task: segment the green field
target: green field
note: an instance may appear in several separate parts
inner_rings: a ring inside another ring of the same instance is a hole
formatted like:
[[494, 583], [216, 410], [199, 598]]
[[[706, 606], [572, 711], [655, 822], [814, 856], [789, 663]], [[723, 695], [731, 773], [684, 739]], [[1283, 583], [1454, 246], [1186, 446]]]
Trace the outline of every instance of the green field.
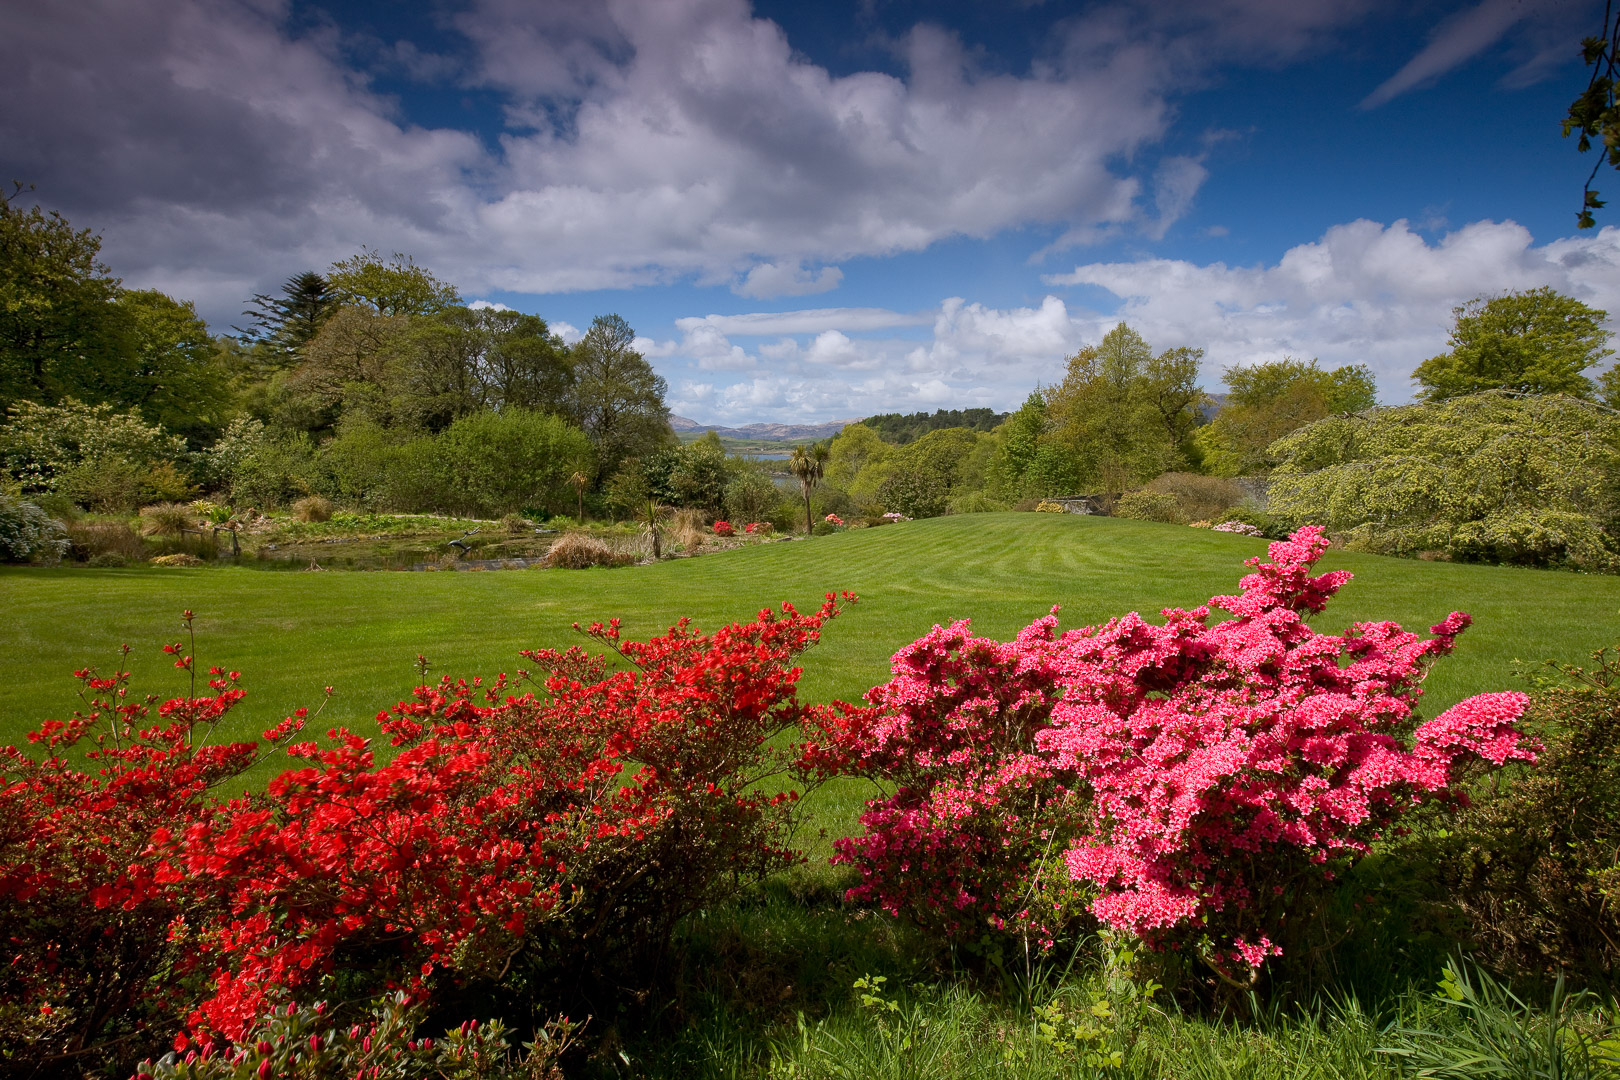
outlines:
[[[1129, 611], [1191, 605], [1236, 588], [1244, 559], [1265, 551], [1261, 541], [1167, 525], [1066, 515], [1000, 514], [933, 519], [614, 570], [456, 573], [33, 569], [0, 569], [9, 618], [0, 630], [0, 671], [9, 695], [1, 741], [17, 741], [42, 719], [64, 716], [75, 706], [73, 667], [112, 664], [119, 642], [130, 642], [137, 689], [171, 695], [184, 687], [159, 646], [176, 638], [181, 608], [196, 611], [200, 662], [241, 669], [249, 693], [233, 732], [247, 735], [334, 685], [339, 691], [324, 719], [369, 729], [374, 715], [412, 686], [414, 657], [426, 653], [439, 673], [488, 674], [518, 666], [519, 648], [577, 642], [571, 623], [620, 616], [631, 636], [652, 635], [684, 613], [708, 628], [786, 599], [808, 609], [829, 589], [849, 589], [863, 597], [804, 659], [807, 698], [855, 697], [886, 675], [889, 654], [936, 622], [971, 616], [982, 632], [1004, 638], [1057, 603], [1070, 627]], [[839, 779], [814, 794], [805, 845], [812, 862], [684, 925], [671, 1007], [623, 1034], [625, 1060], [648, 1076], [779, 1075], [824, 1076], [1077, 1076], [1077, 1064], [1036, 1039], [1030, 1009], [1046, 1000], [1085, 1004], [1101, 979], [1091, 958], [1071, 972], [1041, 969], [1017, 986], [957, 970], [954, 954], [892, 920], [839, 904], [844, 879], [824, 862], [830, 838], [850, 832], [868, 785]], [[1514, 686], [1514, 660], [1580, 660], [1620, 632], [1620, 578], [1399, 560], [1334, 551], [1323, 564], [1357, 574], [1316, 625], [1333, 631], [1356, 619], [1394, 619], [1420, 631], [1456, 608], [1477, 620], [1430, 679], [1429, 715], [1469, 693]], [[1126, 1075], [1144, 1080], [1216, 1077], [1396, 1077], [1395, 1063], [1375, 1053], [1393, 1018], [1417, 1028], [1453, 1031], [1462, 1020], [1432, 1002], [1433, 949], [1382, 938], [1379, 922], [1339, 956], [1340, 1004], [1323, 1013], [1280, 1013], [1257, 1025], [1180, 1014], [1164, 994], [1144, 1017]], [[889, 1025], [849, 989], [857, 977], [880, 972], [905, 1005]], [[1524, 1030], [1540, 1031], [1543, 1014], [1531, 1009]]]
[[[823, 644], [805, 657], [804, 693], [813, 700], [855, 696], [885, 677], [891, 652], [937, 623], [970, 616], [982, 633], [1005, 637], [1059, 603], [1065, 627], [1093, 623], [1122, 612], [1198, 604], [1213, 593], [1235, 591], [1245, 558], [1264, 552], [1262, 541], [1169, 525], [1067, 515], [994, 514], [942, 518], [729, 551], [638, 567], [581, 571], [275, 573], [248, 569], [3, 569], [0, 581], [8, 616], [0, 630], [0, 673], [8, 694], [1, 740], [14, 741], [43, 719], [65, 716], [75, 704], [74, 667], [113, 664], [119, 644], [128, 641], [138, 690], [167, 695], [183, 688], [159, 647], [176, 638], [182, 608], [197, 612], [199, 662], [241, 670], [249, 695], [240, 712], [239, 732], [273, 721], [295, 706], [317, 704], [324, 684], [338, 688], [325, 719], [363, 727], [411, 686], [416, 654], [429, 656], [435, 673], [488, 675], [520, 666], [519, 649], [577, 643], [570, 624], [620, 616], [630, 636], [654, 634], [684, 613], [708, 628], [787, 600], [807, 609], [831, 588], [855, 591], [862, 601], [828, 628]], [[1620, 578], [1510, 568], [1415, 562], [1335, 551], [1322, 564], [1357, 574], [1317, 624], [1334, 630], [1355, 619], [1393, 619], [1421, 631], [1453, 609], [1469, 611], [1477, 622], [1430, 679], [1429, 712], [1474, 692], [1511, 686], [1512, 660], [1580, 659], [1620, 633]]]

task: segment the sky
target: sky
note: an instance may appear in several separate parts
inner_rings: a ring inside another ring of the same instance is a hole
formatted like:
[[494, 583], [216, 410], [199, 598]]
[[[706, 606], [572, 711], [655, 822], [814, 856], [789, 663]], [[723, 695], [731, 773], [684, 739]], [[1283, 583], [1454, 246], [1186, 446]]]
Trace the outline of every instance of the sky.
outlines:
[[[1604, 7], [1590, 0], [1213, 0], [1128, 3], [736, 0], [0, 0], [0, 175], [35, 185], [30, 198], [101, 234], [103, 260], [128, 284], [191, 300], [216, 332], [230, 332], [249, 297], [365, 248], [407, 254], [476, 301], [539, 314], [568, 341], [610, 311], [636, 327], [641, 351], [668, 382], [671, 411], [707, 424], [816, 423], [894, 411], [1017, 406], [1038, 386], [1061, 382], [1065, 358], [1125, 321], [1157, 349], [1203, 348], [1202, 385], [1219, 393], [1226, 367], [1291, 357], [1370, 367], [1386, 404], [1410, 400], [1412, 369], [1445, 348], [1454, 308], [1474, 298], [1547, 285], [1620, 316], [1620, 200], [1592, 231], [1574, 225], [1591, 159], [1560, 134], [1560, 119], [1587, 80], [1578, 42], [1601, 29]], [[1620, 199], [1620, 177], [1605, 168], [1596, 187]]]

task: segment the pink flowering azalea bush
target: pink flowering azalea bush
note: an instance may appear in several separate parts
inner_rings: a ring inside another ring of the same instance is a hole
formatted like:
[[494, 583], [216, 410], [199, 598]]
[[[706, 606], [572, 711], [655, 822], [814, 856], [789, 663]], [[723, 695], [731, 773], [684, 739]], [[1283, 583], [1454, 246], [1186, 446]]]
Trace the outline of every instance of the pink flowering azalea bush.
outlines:
[[[1269, 548], [1270, 562], [1254, 558], [1238, 592], [1189, 611], [1167, 609], [1159, 625], [1133, 614], [1057, 636], [1047, 616], [1006, 644], [970, 638], [965, 622], [934, 632], [895, 655], [895, 679], [869, 694], [870, 708], [841, 712], [813, 752], [896, 787], [895, 795], [868, 803], [864, 836], [845, 842], [838, 855], [862, 873], [853, 894], [936, 923], [945, 909], [997, 923], [1020, 918], [1041, 925], [1030, 898], [1052, 907], [1041, 879], [1047, 843], [1073, 834], [1062, 857], [1072, 883], [1091, 892], [1094, 916], [1158, 949], [1191, 949], [1227, 981], [1247, 986], [1267, 960], [1304, 939], [1336, 876], [1424, 800], [1459, 797], [1459, 769], [1467, 761], [1534, 761], [1536, 747], [1515, 725], [1528, 700], [1518, 692], [1478, 695], [1424, 723], [1415, 709], [1430, 661], [1450, 651], [1470, 618], [1454, 612], [1422, 638], [1391, 622], [1356, 623], [1340, 635], [1318, 634], [1306, 624], [1352, 575], [1311, 572], [1328, 545], [1321, 529], [1309, 526]], [[1233, 616], [1212, 624], [1214, 608]]]
[[1024, 629], [1013, 643], [973, 636], [966, 620], [934, 630], [894, 655], [893, 680], [868, 692], [869, 706], [824, 714], [839, 724], [807, 749], [807, 758], [828, 772], [858, 775], [894, 785], [893, 795], [871, 800], [862, 819], [866, 834], [836, 841], [834, 862], [856, 866], [862, 879], [848, 894], [949, 934], [988, 924], [1000, 929], [1009, 919], [1051, 938], [1065, 906], [1036, 905], [1055, 884], [1062, 889], [1063, 819], [1073, 803], [1046, 755], [1036, 752], [1035, 735], [1046, 728], [1059, 694], [1054, 614]]

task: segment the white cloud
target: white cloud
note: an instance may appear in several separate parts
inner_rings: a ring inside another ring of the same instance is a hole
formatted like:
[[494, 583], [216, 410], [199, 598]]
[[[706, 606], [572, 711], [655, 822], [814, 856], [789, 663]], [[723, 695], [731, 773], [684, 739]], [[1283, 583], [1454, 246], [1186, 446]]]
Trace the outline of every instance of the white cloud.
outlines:
[[839, 267], [823, 267], [818, 274], [812, 274], [796, 259], [780, 262], [759, 264], [750, 269], [744, 278], [732, 286], [732, 291], [744, 297], [764, 299], [788, 296], [810, 295], [834, 290], [842, 283], [843, 273]]
[[1505, 86], [1518, 89], [1546, 78], [1573, 57], [1572, 43], [1590, 31], [1590, 13], [1585, 5], [1562, 0], [1482, 0], [1476, 6], [1449, 16], [1434, 29], [1426, 46], [1360, 103], [1362, 109], [1373, 109], [1455, 69], [1501, 42], [1515, 66], [1498, 80]]
[[815, 333], [830, 329], [854, 332], [925, 325], [932, 321], [932, 313], [908, 314], [880, 308], [831, 308], [772, 313], [750, 313], [726, 316], [712, 314], [707, 316], [678, 318], [674, 324], [684, 332], [692, 332], [702, 325], [724, 335], [737, 336], [770, 336]]
[[514, 309], [503, 303], [487, 301], [482, 299], [470, 301], [466, 306], [471, 310], [513, 311]]
[[548, 328], [565, 342], [570, 345], [580, 340], [584, 335], [583, 331], [568, 322], [560, 320], [548, 320]]
[[[1218, 391], [1225, 367], [1290, 357], [1318, 358], [1327, 366], [1365, 363], [1373, 370], [1387, 403], [1410, 398], [1410, 373], [1422, 360], [1444, 350], [1455, 307], [1473, 298], [1547, 285], [1620, 316], [1620, 227], [1536, 246], [1527, 230], [1512, 222], [1476, 222], [1429, 243], [1402, 221], [1387, 226], [1364, 220], [1333, 227], [1318, 240], [1291, 248], [1275, 264], [1245, 267], [1162, 259], [1087, 264], [1045, 278], [1051, 286], [1098, 285], [1121, 298], [1115, 312], [1076, 310], [1052, 294], [1033, 307], [995, 308], [953, 296], [928, 316], [925, 339], [897, 337], [869, 310], [843, 309], [676, 320], [683, 335], [665, 359], [677, 412], [713, 421], [820, 420], [878, 412], [978, 406], [1015, 408], [1036, 384], [1061, 381], [1065, 358], [1125, 320], [1157, 349], [1186, 345], [1206, 349], [1203, 384]], [[732, 336], [775, 336], [745, 349]], [[681, 367], [711, 373], [699, 378], [682, 378]]]
[[1427, 46], [1414, 55], [1404, 66], [1367, 96], [1360, 104], [1363, 109], [1374, 108], [1461, 64], [1497, 41], [1530, 12], [1525, 0], [1483, 0], [1478, 5], [1447, 20], [1435, 32]]
[[1048, 48], [1023, 72], [990, 71], [974, 48], [928, 22], [895, 41], [902, 75], [863, 70], [837, 76], [798, 53], [777, 23], [753, 16], [746, 0], [604, 0], [594, 3], [477, 0], [452, 22], [465, 37], [432, 57], [376, 40], [367, 47], [391, 68], [424, 79], [459, 78], [499, 100], [507, 125], [494, 152], [473, 132], [417, 127], [349, 61], [341, 27], [297, 31], [286, 0], [172, 0], [159, 4], [79, 0], [8, 9], [0, 56], [10, 95], [0, 117], [0, 166], [37, 182], [49, 202], [105, 233], [105, 255], [129, 281], [189, 296], [216, 323], [236, 318], [245, 297], [368, 245], [405, 252], [470, 293], [580, 291], [692, 280], [758, 296], [806, 295], [838, 286], [844, 259], [920, 250], [950, 236], [986, 237], [1019, 225], [1052, 224], [1076, 237], [1102, 230], [1162, 229], [1197, 188], [1194, 168], [1166, 165], [1144, 206], [1142, 181], [1171, 117], [1169, 95], [1220, 58], [1296, 55], [1326, 26], [1357, 15], [1364, 4], [1303, 5], [1275, 0], [1228, 0], [1173, 14], [1110, 7], [1051, 23]]
[[1100, 285], [1123, 299], [1112, 316], [1090, 320], [1086, 339], [1123, 318], [1157, 347], [1184, 345], [1206, 348], [1205, 385], [1215, 386], [1224, 367], [1291, 356], [1320, 358], [1326, 366], [1366, 362], [1378, 377], [1384, 400], [1403, 401], [1411, 394], [1410, 373], [1423, 359], [1444, 350], [1454, 307], [1472, 298], [1547, 285], [1620, 316], [1620, 228], [1536, 245], [1528, 230], [1512, 222], [1475, 222], [1429, 244], [1402, 220], [1388, 226], [1362, 220], [1329, 229], [1320, 240], [1291, 248], [1274, 266], [1240, 267], [1162, 259], [1080, 265], [1071, 273], [1047, 276], [1049, 285]]

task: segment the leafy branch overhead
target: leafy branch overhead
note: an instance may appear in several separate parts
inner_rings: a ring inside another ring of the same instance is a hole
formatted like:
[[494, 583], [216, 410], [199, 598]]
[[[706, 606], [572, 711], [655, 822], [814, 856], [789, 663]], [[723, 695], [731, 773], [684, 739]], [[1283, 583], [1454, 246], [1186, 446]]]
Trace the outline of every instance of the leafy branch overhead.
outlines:
[[1601, 156], [1594, 164], [1585, 184], [1582, 208], [1576, 218], [1581, 229], [1594, 227], [1595, 221], [1592, 211], [1604, 208], [1606, 204], [1592, 184], [1605, 161], [1612, 168], [1620, 169], [1620, 106], [1617, 102], [1620, 78], [1616, 70], [1616, 58], [1620, 51], [1620, 19], [1616, 19], [1612, 3], [1606, 3], [1602, 36], [1586, 37], [1582, 44], [1583, 60], [1592, 70], [1587, 87], [1572, 103], [1562, 125], [1564, 137], [1578, 131], [1578, 150], [1588, 152], [1596, 141], [1601, 147]]

